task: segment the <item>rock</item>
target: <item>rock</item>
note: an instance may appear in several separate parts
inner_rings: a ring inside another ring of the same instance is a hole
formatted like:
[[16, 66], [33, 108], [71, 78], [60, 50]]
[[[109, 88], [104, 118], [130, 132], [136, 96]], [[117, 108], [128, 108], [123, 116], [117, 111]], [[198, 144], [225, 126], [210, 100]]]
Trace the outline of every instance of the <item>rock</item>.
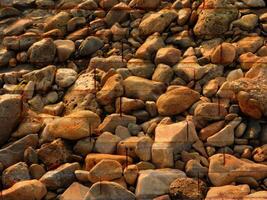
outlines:
[[132, 59], [128, 61], [127, 66], [127, 67], [132, 74], [132, 75], [145, 78], [150, 79], [154, 71], [155, 65], [149, 61], [140, 59]]
[[236, 127], [240, 124], [242, 119], [239, 117], [240, 118], [236, 118], [228, 124], [222, 129], [218, 132], [211, 136], [207, 138], [207, 143], [212, 146], [218, 147], [222, 147], [232, 145], [234, 142], [235, 137], [234, 136], [234, 131]]
[[255, 14], [247, 14], [249, 15], [245, 15], [241, 17], [241, 18], [237, 20], [232, 23], [234, 27], [235, 26], [238, 27], [244, 30], [250, 31], [254, 29], [258, 22], [258, 16]]
[[32, 26], [33, 22], [31, 19], [23, 18], [25, 19], [20, 19], [15, 22], [3, 30], [3, 34], [6, 36], [20, 35], [20, 34], [24, 33], [25, 30], [31, 26]]
[[9, 188], [18, 182], [26, 180], [30, 180], [31, 179], [28, 168], [27, 164], [23, 162], [19, 162], [19, 163], [13, 165], [4, 170], [2, 174], [2, 181], [4, 188]]
[[93, 36], [90, 36], [88, 37], [83, 41], [79, 47], [78, 51], [81, 56], [87, 56], [93, 54], [98, 50], [102, 48], [104, 45], [103, 41], [101, 40], [97, 37]]
[[175, 169], [160, 169], [156, 170], [143, 170], [138, 173], [140, 174], [138, 178], [138, 179], [135, 193], [137, 198], [141, 200], [150, 199], [157, 197], [157, 196], [165, 194], [169, 192], [169, 187], [170, 185], [175, 179], [180, 178], [186, 177], [186, 175], [182, 171]]
[[7, 200], [14, 200], [18, 198], [19, 196], [20, 200], [41, 200], [47, 193], [46, 186], [39, 181], [37, 180], [25, 180], [27, 181], [22, 181], [17, 183], [10, 188], [2, 191], [1, 194], [2, 199]]
[[14, 52], [10, 51], [6, 49], [0, 49], [0, 67], [4, 67], [8, 65], [9, 64], [9, 60], [13, 58], [14, 56], [15, 58]]
[[148, 10], [152, 10], [157, 8], [160, 4], [161, 3], [160, 0], [151, 1], [149, 0], [131, 0], [131, 3], [130, 1], [129, 6], [132, 8], [136, 8]]
[[139, 30], [141, 34], [142, 35], [146, 35], [144, 36], [150, 35], [157, 32], [160, 33], [161, 33], [169, 26], [171, 22], [177, 18], [177, 15], [174, 10], [168, 9], [164, 9], [160, 11], [155, 13], [150, 14], [150, 15], [142, 20], [139, 26]]
[[88, 176], [89, 178], [89, 171], [83, 170], [76, 170], [75, 173], [75, 175], [78, 181], [81, 182], [85, 182], [85, 183], [89, 181]]
[[[210, 163], [208, 176], [211, 181], [213, 185], [218, 186], [226, 185], [236, 181], [237, 178], [242, 177], [251, 177], [257, 180], [267, 177], [267, 166], [262, 164], [257, 164], [252, 162], [239, 159], [231, 155], [227, 154], [223, 155], [224, 154], [216, 154], [211, 157], [210, 158]], [[259, 172], [257, 171], [261, 171], [261, 173], [256, 173], [254, 172]]]
[[236, 50], [235, 46], [229, 43], [222, 43], [222, 44], [215, 48], [212, 54], [211, 55], [211, 62], [217, 64], [222, 64], [227, 65], [231, 64], [234, 60], [236, 56]]
[[201, 130], [199, 134], [199, 138], [204, 141], [209, 137], [213, 135], [218, 132], [224, 127], [225, 123], [224, 121], [217, 121], [219, 122], [215, 122], [202, 129]]
[[61, 188], [65, 188], [72, 184], [75, 180], [75, 176], [74, 171], [80, 169], [80, 167], [79, 163], [75, 162], [77, 163], [67, 163], [62, 165], [54, 170], [49, 171], [42, 176], [40, 180], [46, 187], [48, 189], [53, 190]]
[[36, 148], [38, 144], [38, 135], [36, 134], [30, 134], [18, 140], [4, 148], [3, 147], [0, 151], [0, 162], [3, 164], [4, 168], [5, 168], [17, 163], [18, 162], [22, 161], [24, 156], [24, 151], [29, 147]]
[[113, 154], [115, 152], [117, 145], [117, 143], [122, 139], [117, 136], [112, 134], [113, 133], [107, 132], [103, 132], [97, 139], [95, 143], [95, 144], [94, 148], [96, 152], [100, 153], [109, 154]]
[[129, 128], [127, 128], [123, 126], [120, 125], [116, 127], [115, 131], [115, 135], [121, 138], [122, 140], [127, 138], [131, 137], [131, 135], [128, 129]]
[[234, 81], [239, 79], [243, 77], [243, 71], [241, 69], [238, 69], [231, 71], [228, 75], [226, 80], [229, 81]]
[[155, 59], [155, 63], [158, 64], [162, 63], [167, 65], [172, 66], [177, 63], [180, 59], [181, 55], [181, 51], [179, 49], [172, 47], [165, 47], [158, 50]]
[[167, 85], [170, 84], [171, 81], [173, 77], [174, 73], [172, 69], [172, 68], [167, 65], [163, 64], [159, 64], [155, 70], [153, 74], [152, 79], [154, 81], [161, 82], [167, 84]]
[[135, 200], [135, 195], [131, 192], [129, 191], [119, 184], [114, 182], [104, 181], [102, 182], [98, 182], [92, 185], [84, 200], [94, 200], [92, 199], [99, 200], [105, 199], [116, 200]]
[[153, 81], [139, 77], [135, 76], [130, 76], [123, 81], [125, 92], [125, 96], [131, 98], [135, 98], [140, 99], [144, 101], [154, 101], [164, 92], [165, 88], [164, 84], [159, 82]]
[[118, 22], [119, 23], [125, 21], [128, 17], [130, 9], [130, 7], [126, 4], [122, 2], [121, 2], [112, 7], [111, 9], [107, 14], [105, 18], [105, 22], [106, 22], [108, 26], [111, 26]]
[[203, 167], [199, 162], [200, 161], [195, 160], [191, 159], [193, 160], [189, 160], [186, 164], [185, 169], [185, 173], [186, 171], [187, 176], [197, 178], [201, 178], [205, 177], [208, 173], [208, 169], [207, 167]]
[[255, 8], [261, 7], [265, 7], [266, 4], [265, 3], [263, 0], [245, 0], [247, 1], [243, 0], [242, 0], [244, 3], [250, 7]]
[[62, 11], [57, 14], [53, 16], [47, 20], [45, 25], [44, 27], [44, 31], [49, 31], [55, 29], [59, 29], [63, 34], [66, 33], [67, 23], [71, 18], [71, 16], [68, 12]]
[[253, 159], [257, 162], [265, 162], [263, 161], [267, 160], [267, 146], [266, 144], [260, 147], [255, 148], [253, 152]]
[[91, 137], [87, 137], [87, 138], [82, 139], [78, 141], [77, 142], [74, 147], [73, 149], [75, 153], [77, 153], [83, 156], [85, 156], [90, 153], [92, 152], [95, 142], [95, 139]]
[[249, 194], [250, 190], [249, 186], [247, 185], [236, 185], [238, 186], [230, 185], [225, 185], [227, 186], [215, 187], [211, 187], [211, 188], [208, 192], [206, 197], [205, 200], [210, 200], [219, 198], [224, 197], [222, 198], [237, 199], [244, 199], [242, 198]]
[[176, 87], [169, 87], [166, 93], [162, 94], [158, 99], [157, 102], [157, 106], [159, 114], [168, 116], [171, 115], [177, 115], [187, 110], [194, 103], [199, 100], [200, 96], [201, 95], [197, 92], [187, 87], [182, 86], [178, 86]]
[[138, 167], [135, 165], [131, 165], [127, 166], [124, 170], [123, 175], [126, 182], [130, 185], [134, 185], [137, 179], [139, 174], [138, 173]]
[[117, 97], [118, 97], [122, 96], [124, 91], [123, 88], [123, 81], [122, 76], [118, 74], [113, 74], [115, 75], [110, 76], [105, 82], [103, 86], [96, 96], [98, 102], [102, 105], [109, 105], [113, 103]]
[[57, 54], [58, 58], [60, 62], [63, 62], [69, 59], [69, 58], [72, 54], [73, 53], [75, 52], [75, 45], [73, 41], [69, 40], [55, 40], [54, 42], [56, 46]]
[[[91, 110], [95, 112], [96, 112], [98, 107], [97, 103], [95, 99], [95, 95], [92, 93], [95, 91], [95, 87], [94, 75], [91, 71], [91, 73], [85, 73], [79, 76], [77, 80], [75, 82], [68, 90], [65, 94], [63, 101], [65, 105], [65, 114], [69, 114], [72, 112], [80, 110]], [[96, 86], [98, 86], [98, 81], [97, 84]]]
[[112, 68], [117, 69], [121, 68], [125, 68], [127, 64], [124, 59], [120, 56], [113, 55], [106, 58], [99, 57], [95, 57], [91, 58], [89, 65], [89, 69], [98, 69], [102, 70], [106, 72], [110, 70]]
[[66, 143], [60, 139], [57, 139], [50, 143], [45, 144], [41, 146], [41, 148], [37, 151], [38, 155], [38, 157], [47, 167], [49, 169], [53, 168], [67, 162], [69, 157], [70, 157], [70, 152], [66, 145]]
[[88, 172], [89, 171], [99, 162], [104, 159], [114, 160], [119, 162], [122, 166], [124, 168], [126, 164], [131, 164], [133, 159], [128, 156], [121, 155], [103, 154], [97, 154], [91, 153], [86, 156], [85, 163], [85, 168]]
[[29, 148], [25, 149], [24, 154], [24, 161], [29, 165], [34, 163], [38, 163], [38, 156], [36, 150], [31, 147], [27, 147]]
[[18, 124], [22, 116], [22, 99], [20, 95], [10, 94], [6, 94], [4, 95], [0, 95], [0, 116], [1, 120], [0, 127], [1, 132], [0, 139], [0, 143], [1, 145], [5, 143], [9, 138], [11, 134], [14, 129]]
[[154, 57], [159, 49], [164, 47], [165, 46], [164, 41], [161, 36], [157, 33], [154, 34], [149, 36], [146, 40], [137, 50], [135, 54], [137, 58], [143, 59], [146, 60], [153, 60], [154, 58]]
[[[86, 24], [86, 19], [83, 17], [73, 17], [73, 18], [69, 20], [67, 24], [67, 28], [68, 32], [72, 32], [76, 30], [77, 28], [82, 27]], [[81, 9], [84, 9], [82, 8], [82, 4], [80, 4], [77, 6], [81, 8]], [[91, 2], [95, 3], [94, 1], [90, 0], [86, 2]], [[84, 3], [86, 3], [85, 1]]]
[[113, 160], [103, 159], [94, 166], [90, 171], [89, 176], [89, 180], [93, 183], [95, 183], [101, 181], [109, 181], [120, 178], [122, 175], [122, 168], [121, 164], [117, 161]]
[[186, 23], [190, 18], [191, 13], [191, 9], [189, 8], [183, 8], [179, 10], [178, 13], [177, 21], [178, 25], [182, 25], [181, 26], [186, 24]]
[[33, 179], [40, 179], [46, 172], [43, 166], [42, 166], [38, 164], [32, 164], [29, 168], [30, 174]]
[[265, 199], [267, 196], [267, 192], [265, 191], [257, 191], [259, 192], [252, 193], [244, 197], [244, 200], [254, 200], [252, 199], [257, 200]]
[[76, 80], [78, 76], [77, 72], [72, 69], [66, 68], [61, 68], [57, 70], [55, 76], [55, 81], [57, 84], [59, 86], [63, 88], [71, 86], [75, 81]]
[[33, 64], [35, 64], [41, 66], [45, 66], [49, 64], [53, 63], [55, 55], [56, 55], [56, 46], [51, 38], [45, 38], [35, 43], [28, 49], [29, 61]]
[[127, 127], [129, 123], [133, 123], [136, 124], [136, 119], [135, 117], [130, 115], [126, 115], [122, 114], [123, 115], [117, 114], [113, 114], [106, 116], [104, 120], [98, 127], [98, 131], [103, 132], [107, 131], [113, 133], [114, 133], [115, 130], [118, 125], [119, 127], [119, 125]]
[[[217, 0], [215, 1], [211, 0], [207, 0], [206, 2], [199, 7], [199, 14], [197, 22], [193, 30], [196, 36], [204, 38], [208, 38], [208, 39], [217, 37], [224, 33], [228, 31], [229, 26], [231, 22], [237, 18], [238, 14], [238, 9], [230, 3], [232, 2], [230, 1], [221, 1]], [[228, 8], [226, 9], [220, 9], [222, 8]]]
[[122, 112], [123, 113], [132, 113], [133, 111], [143, 109], [145, 106], [144, 102], [142, 100], [138, 99], [132, 99], [124, 97], [119, 97], [121, 98], [117, 98], [115, 103], [116, 109], [116, 113]]
[[237, 53], [238, 55], [249, 52], [254, 53], [262, 46], [264, 41], [262, 37], [258, 36], [248, 36], [243, 38], [236, 43]]
[[170, 195], [172, 199], [184, 199], [193, 200], [204, 199], [206, 195], [207, 190], [207, 186], [206, 183], [201, 180], [198, 180], [190, 178], [177, 178], [177, 179], [173, 181], [170, 185], [169, 190]]
[[83, 200], [85, 196], [89, 190], [89, 188], [83, 185], [78, 183], [79, 182], [75, 182], [71, 184], [65, 191], [62, 195], [61, 194], [60, 200], [74, 200], [72, 199], [79, 200]]
[[85, 137], [91, 136], [100, 123], [100, 119], [98, 115], [92, 112], [92, 111], [85, 110], [83, 111], [77, 111], [63, 117], [55, 119], [49, 123], [47, 125], [43, 131], [42, 135], [44, 140], [45, 139], [50, 140], [56, 138], [61, 138], [71, 140], [78, 140]]
[[164, 125], [159, 125], [156, 127], [155, 134], [155, 139], [154, 143], [152, 147], [152, 159], [153, 163], [162, 168], [165, 167], [173, 167], [174, 165], [174, 159], [173, 155], [174, 155], [183, 151], [182, 150], [190, 149], [191, 145], [198, 140], [198, 137], [196, 133], [195, 127], [192, 121], [184, 121], [180, 122], [167, 125], [163, 124]]
[[21, 14], [19, 10], [13, 7], [4, 7], [2, 8], [1, 8], [0, 12], [0, 16], [1, 20], [3, 18], [7, 18], [17, 16]]

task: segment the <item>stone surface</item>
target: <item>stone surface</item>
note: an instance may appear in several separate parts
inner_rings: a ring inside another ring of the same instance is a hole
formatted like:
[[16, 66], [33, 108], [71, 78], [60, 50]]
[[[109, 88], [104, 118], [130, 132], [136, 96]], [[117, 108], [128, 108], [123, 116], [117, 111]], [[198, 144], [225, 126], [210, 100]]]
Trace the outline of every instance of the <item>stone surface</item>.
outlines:
[[57, 84], [58, 85], [63, 88], [71, 86], [76, 80], [78, 76], [77, 72], [72, 69], [65, 68], [61, 68], [57, 70], [55, 76], [55, 81]]
[[61, 194], [60, 200], [74, 200], [72, 199], [79, 200], [83, 200], [85, 196], [89, 190], [89, 188], [77, 182], [75, 182], [71, 184], [65, 191], [62, 195]]
[[62, 62], [67, 60], [72, 54], [75, 50], [75, 45], [73, 41], [69, 40], [55, 40], [54, 42], [56, 46], [57, 53], [59, 61]]
[[103, 41], [98, 38], [94, 36], [90, 36], [88, 37], [83, 41], [79, 47], [78, 51], [81, 56], [86, 56], [90, 55], [94, 53], [98, 50], [102, 48], [104, 44], [103, 45]]

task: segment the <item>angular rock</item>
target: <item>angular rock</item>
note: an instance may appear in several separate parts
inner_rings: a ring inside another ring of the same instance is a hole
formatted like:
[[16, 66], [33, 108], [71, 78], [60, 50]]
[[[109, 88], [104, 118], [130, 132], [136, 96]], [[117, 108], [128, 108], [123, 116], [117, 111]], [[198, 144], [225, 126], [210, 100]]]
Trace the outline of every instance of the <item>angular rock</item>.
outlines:
[[71, 184], [65, 191], [62, 195], [61, 194], [60, 200], [83, 200], [85, 196], [89, 190], [89, 188], [77, 182], [75, 182]]
[[62, 165], [56, 169], [54, 170], [49, 171], [43, 175], [40, 179], [40, 180], [48, 189], [53, 190], [61, 188], [65, 188], [72, 184], [75, 180], [75, 176], [74, 171], [80, 169], [80, 167], [79, 163], [75, 162], [77, 163], [67, 163]]
[[181, 55], [181, 51], [179, 49], [172, 47], [165, 47], [160, 49], [159, 49], [156, 55], [155, 59], [155, 63], [157, 64], [162, 63], [167, 65], [172, 66], [177, 63], [180, 59]]

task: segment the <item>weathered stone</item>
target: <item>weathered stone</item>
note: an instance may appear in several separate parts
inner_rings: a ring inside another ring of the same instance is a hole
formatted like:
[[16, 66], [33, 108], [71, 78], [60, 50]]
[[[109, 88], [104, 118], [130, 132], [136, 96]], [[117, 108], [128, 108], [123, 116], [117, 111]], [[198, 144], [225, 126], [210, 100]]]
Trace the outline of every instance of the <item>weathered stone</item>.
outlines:
[[75, 45], [73, 41], [69, 40], [55, 40], [54, 42], [56, 46], [57, 54], [59, 61], [62, 62], [66, 61], [72, 54], [75, 50]]
[[132, 59], [127, 62], [127, 67], [132, 74], [132, 75], [145, 78], [151, 78], [152, 75], [154, 71], [155, 65], [149, 61], [148, 60], [136, 59]]
[[13, 51], [10, 51], [6, 49], [1, 49], [0, 52], [0, 67], [4, 67], [7, 66], [11, 58], [12, 60], [13, 56], [14, 58], [15, 56]]
[[81, 44], [78, 50], [80, 55], [82, 56], [86, 56], [90, 55], [94, 53], [98, 50], [102, 48], [104, 45], [103, 41], [101, 40], [97, 37], [93, 36], [90, 36], [86, 38]]
[[99, 153], [112, 154], [115, 152], [117, 145], [117, 143], [122, 139], [117, 136], [112, 134], [113, 133], [107, 132], [103, 132], [97, 139], [94, 147], [95, 151]]
[[67, 24], [67, 22], [71, 19], [71, 15], [68, 12], [62, 11], [60, 12], [54, 16], [53, 16], [47, 20], [47, 21], [44, 28], [45, 31], [49, 31], [53, 29], [58, 29], [64, 33], [66, 32]]
[[98, 57], [94, 57], [91, 59], [88, 67], [90, 68], [88, 69], [97, 69], [97, 68], [106, 72], [110, 70], [112, 68], [117, 69], [121, 68], [125, 68], [127, 64], [124, 59], [120, 56], [113, 55], [106, 58]]
[[136, 8], [150, 10], [156, 9], [160, 4], [161, 1], [159, 0], [149, 1], [151, 0], [131, 0], [131, 3], [130, 1], [129, 6], [132, 8]]
[[107, 14], [105, 18], [105, 22], [106, 22], [108, 26], [111, 26], [118, 22], [119, 23], [124, 21], [128, 18], [129, 14], [130, 8], [128, 5], [123, 2], [116, 4]]
[[65, 68], [61, 68], [57, 70], [55, 76], [55, 81], [57, 84], [58, 85], [63, 88], [71, 86], [75, 81], [76, 80], [78, 76], [77, 72], [72, 69]]
[[60, 200], [83, 200], [85, 196], [89, 190], [89, 188], [83, 185], [78, 183], [79, 182], [75, 182], [71, 184], [65, 191], [62, 195], [61, 194]]
[[179, 49], [172, 47], [165, 47], [158, 50], [155, 59], [155, 63], [158, 64], [162, 63], [167, 65], [172, 66], [177, 63], [180, 59], [181, 55], [181, 51]]
[[33, 21], [31, 19], [23, 18], [25, 19], [20, 19], [15, 22], [3, 30], [3, 34], [7, 36], [18, 35], [22, 34], [23, 32], [33, 24]]

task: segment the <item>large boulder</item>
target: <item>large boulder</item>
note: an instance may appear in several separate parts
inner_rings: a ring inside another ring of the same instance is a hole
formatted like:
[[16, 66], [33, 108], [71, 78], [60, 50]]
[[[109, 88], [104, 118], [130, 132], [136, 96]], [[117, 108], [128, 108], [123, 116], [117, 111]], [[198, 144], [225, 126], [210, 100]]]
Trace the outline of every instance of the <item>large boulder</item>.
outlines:
[[22, 99], [21, 95], [6, 94], [4, 95], [0, 95], [0, 116], [1, 120], [0, 127], [1, 132], [0, 137], [0, 145], [4, 144], [9, 138], [11, 134], [14, 129], [18, 124], [22, 116]]

